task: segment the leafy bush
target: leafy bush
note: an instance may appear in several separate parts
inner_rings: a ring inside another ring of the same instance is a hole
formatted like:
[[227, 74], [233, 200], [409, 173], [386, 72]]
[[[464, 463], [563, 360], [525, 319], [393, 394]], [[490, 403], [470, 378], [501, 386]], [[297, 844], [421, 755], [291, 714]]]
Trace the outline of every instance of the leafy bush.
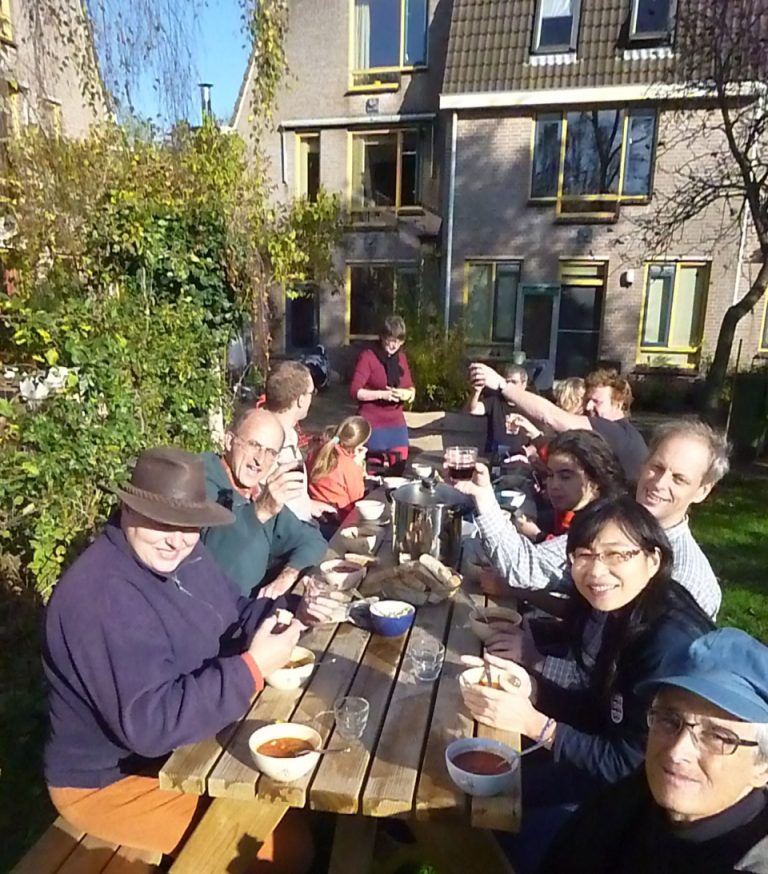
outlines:
[[465, 357], [463, 331], [460, 327], [450, 328], [447, 336], [440, 322], [434, 321], [414, 330], [408, 325], [407, 357], [417, 392], [413, 408], [417, 411], [447, 411], [459, 409], [467, 399], [467, 366]]

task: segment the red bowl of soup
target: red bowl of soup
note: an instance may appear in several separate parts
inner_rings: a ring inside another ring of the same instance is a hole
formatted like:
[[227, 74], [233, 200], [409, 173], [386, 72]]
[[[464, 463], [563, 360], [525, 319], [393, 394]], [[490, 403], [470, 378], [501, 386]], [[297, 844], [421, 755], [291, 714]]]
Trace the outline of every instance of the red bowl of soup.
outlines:
[[486, 738], [462, 738], [449, 744], [445, 752], [446, 765], [450, 776], [456, 786], [472, 796], [488, 797], [511, 792], [519, 762], [519, 752], [509, 746], [498, 741]]

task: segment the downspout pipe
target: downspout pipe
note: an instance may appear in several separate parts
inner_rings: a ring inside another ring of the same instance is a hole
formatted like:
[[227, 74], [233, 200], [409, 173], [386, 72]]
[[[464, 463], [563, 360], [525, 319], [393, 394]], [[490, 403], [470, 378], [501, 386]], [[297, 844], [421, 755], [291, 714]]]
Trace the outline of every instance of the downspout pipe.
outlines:
[[446, 255], [444, 263], [445, 274], [444, 281], [444, 324], [445, 336], [448, 337], [451, 299], [453, 239], [456, 164], [457, 156], [457, 112], [453, 111], [451, 115], [451, 128], [447, 201], [446, 234]]

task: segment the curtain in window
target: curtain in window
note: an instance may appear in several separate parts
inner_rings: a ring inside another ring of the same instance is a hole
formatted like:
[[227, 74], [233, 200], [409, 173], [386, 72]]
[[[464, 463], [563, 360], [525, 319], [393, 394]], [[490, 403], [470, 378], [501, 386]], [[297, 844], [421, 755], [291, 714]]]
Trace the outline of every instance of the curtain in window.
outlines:
[[574, 0], [541, 0], [541, 18], [554, 18], [569, 17], [573, 15]]
[[372, 0], [356, 0], [355, 5], [355, 69], [364, 70], [370, 68], [371, 13], [370, 4]]

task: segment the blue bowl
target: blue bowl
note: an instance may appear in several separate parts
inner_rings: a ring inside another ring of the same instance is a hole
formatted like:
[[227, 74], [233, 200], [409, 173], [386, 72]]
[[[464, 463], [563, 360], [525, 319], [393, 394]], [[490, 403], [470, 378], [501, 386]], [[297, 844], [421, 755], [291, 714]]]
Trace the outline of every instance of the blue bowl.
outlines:
[[382, 636], [395, 637], [402, 635], [412, 625], [415, 614], [415, 607], [405, 601], [393, 600], [385, 600], [370, 605], [370, 621], [374, 631]]

